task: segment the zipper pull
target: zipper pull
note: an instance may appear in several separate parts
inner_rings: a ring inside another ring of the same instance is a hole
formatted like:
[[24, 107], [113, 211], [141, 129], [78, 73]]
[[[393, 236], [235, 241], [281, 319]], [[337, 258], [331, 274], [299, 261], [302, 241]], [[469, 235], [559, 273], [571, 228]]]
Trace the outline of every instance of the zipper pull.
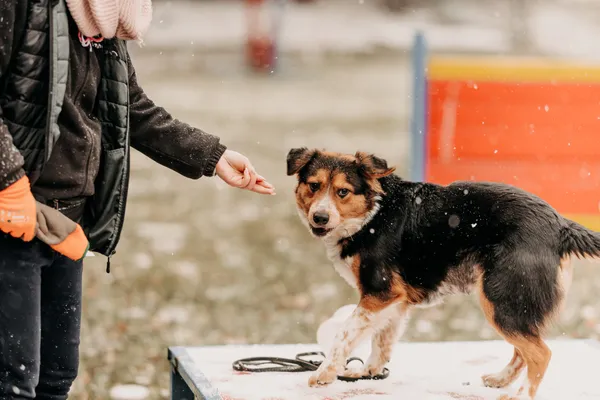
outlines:
[[53, 200], [54, 208], [57, 210], [59, 210], [59, 200], [55, 199]]
[[110, 274], [110, 256], [107, 257], [106, 272], [108, 274]]

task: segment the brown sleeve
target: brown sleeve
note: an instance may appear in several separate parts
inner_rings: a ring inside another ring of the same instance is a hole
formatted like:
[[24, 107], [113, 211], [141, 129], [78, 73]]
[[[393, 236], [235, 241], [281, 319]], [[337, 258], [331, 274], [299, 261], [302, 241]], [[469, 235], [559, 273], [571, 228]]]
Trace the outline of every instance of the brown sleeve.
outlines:
[[[11, 134], [3, 121], [3, 114], [1, 106], [0, 109], [0, 190], [4, 189], [25, 175], [23, 168], [24, 160], [19, 150], [14, 146]], [[0, 0], [0, 8], [1, 12], [0, 25], [0, 91], [4, 90], [4, 79], [11, 60], [11, 56], [13, 49], [13, 38], [15, 34], [15, 18], [21, 17], [22, 10], [17, 8], [19, 0]]]
[[154, 104], [146, 95], [138, 83], [133, 65], [128, 57], [130, 76], [129, 82], [130, 88], [130, 130], [132, 147], [138, 150], [155, 161], [189, 178], [197, 179], [203, 176], [213, 176], [217, 163], [226, 149], [220, 142], [219, 138], [192, 127], [174, 118], [164, 109]]

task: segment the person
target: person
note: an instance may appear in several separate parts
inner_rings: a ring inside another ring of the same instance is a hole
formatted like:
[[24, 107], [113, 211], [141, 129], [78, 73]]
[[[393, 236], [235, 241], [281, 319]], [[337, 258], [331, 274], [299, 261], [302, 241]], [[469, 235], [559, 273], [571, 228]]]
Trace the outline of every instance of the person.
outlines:
[[115, 252], [123, 225], [129, 177], [130, 146], [162, 165], [190, 179], [217, 176], [231, 186], [263, 194], [274, 194], [274, 188], [254, 168], [245, 156], [226, 148], [217, 137], [185, 124], [151, 101], [140, 86], [127, 49], [127, 42], [142, 40], [151, 20], [152, 10], [149, 0], [0, 0], [0, 399], [66, 399], [78, 370], [82, 289], [82, 261], [67, 257], [34, 236], [41, 223], [37, 218], [37, 202], [52, 207], [81, 226], [89, 242], [89, 250], [110, 258]]

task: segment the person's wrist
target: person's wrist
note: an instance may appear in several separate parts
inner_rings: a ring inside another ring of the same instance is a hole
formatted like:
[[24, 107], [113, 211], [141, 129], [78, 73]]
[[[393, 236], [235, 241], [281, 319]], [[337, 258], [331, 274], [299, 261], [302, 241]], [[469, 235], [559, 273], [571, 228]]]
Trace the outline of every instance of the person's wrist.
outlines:
[[[20, 169], [6, 177], [1, 183], [0, 181], [0, 191], [6, 189], [10, 186], [24, 178], [28, 178], [24, 170]], [[26, 179], [28, 184], [29, 183], [28, 179]]]
[[212, 177], [216, 175], [218, 163], [224, 155], [227, 149], [225, 145], [219, 143], [216, 148], [213, 152], [205, 168], [203, 175], [205, 176]]

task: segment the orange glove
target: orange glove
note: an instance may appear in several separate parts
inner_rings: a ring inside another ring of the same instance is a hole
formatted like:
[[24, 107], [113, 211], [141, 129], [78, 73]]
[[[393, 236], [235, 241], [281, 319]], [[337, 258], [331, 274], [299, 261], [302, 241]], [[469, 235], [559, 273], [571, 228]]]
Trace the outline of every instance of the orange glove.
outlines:
[[37, 216], [36, 237], [43, 242], [47, 244], [54, 250], [75, 261], [81, 260], [86, 254], [89, 247], [89, 243], [80, 225], [76, 223], [55, 209], [38, 202], [37, 203]]
[[28, 176], [24, 176], [0, 192], [0, 230], [16, 238], [20, 238], [27, 242], [31, 241], [35, 236], [36, 220], [36, 202], [31, 192]]

